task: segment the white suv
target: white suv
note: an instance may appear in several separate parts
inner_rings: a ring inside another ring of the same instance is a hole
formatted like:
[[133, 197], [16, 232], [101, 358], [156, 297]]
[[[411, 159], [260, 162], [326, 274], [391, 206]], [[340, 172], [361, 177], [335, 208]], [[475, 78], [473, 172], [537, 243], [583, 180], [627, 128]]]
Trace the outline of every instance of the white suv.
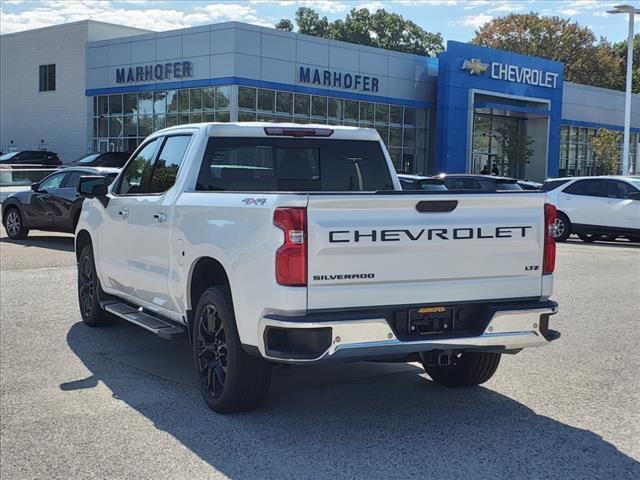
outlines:
[[640, 177], [626, 176], [600, 176], [598, 177], [584, 177], [553, 179], [545, 181], [542, 190], [547, 191], [548, 201], [556, 207], [558, 214], [555, 220], [552, 233], [556, 241], [564, 241], [572, 234], [577, 234], [584, 242], [592, 242], [596, 240], [613, 240], [622, 234], [633, 241], [640, 241]]

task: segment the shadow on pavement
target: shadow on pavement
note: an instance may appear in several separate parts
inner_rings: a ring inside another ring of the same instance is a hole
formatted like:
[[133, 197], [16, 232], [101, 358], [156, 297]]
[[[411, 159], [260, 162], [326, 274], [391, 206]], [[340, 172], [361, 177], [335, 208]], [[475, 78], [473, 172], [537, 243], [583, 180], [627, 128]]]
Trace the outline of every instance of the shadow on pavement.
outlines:
[[[60, 385], [63, 390], [91, 388], [101, 381], [112, 391], [115, 398], [126, 403], [153, 422], [156, 428], [168, 433], [214, 468], [233, 479], [282, 478], [640, 478], [640, 464], [592, 432], [573, 427], [536, 413], [524, 405], [487, 388], [457, 390], [440, 387], [427, 380], [417, 366], [365, 363], [309, 367], [276, 368], [268, 401], [261, 409], [243, 414], [222, 416], [207, 410], [194, 384], [187, 342], [164, 342], [132, 326], [120, 324], [109, 329], [91, 329], [78, 322], [68, 332], [67, 343], [93, 375]], [[148, 374], [160, 358], [174, 365], [174, 370], [163, 367], [158, 376]], [[139, 364], [133, 366], [126, 356], [137, 356]]]
[[640, 242], [633, 242], [623, 239], [618, 239], [614, 241], [597, 241], [590, 243], [585, 242], [575, 237], [571, 237], [562, 243], [576, 245], [586, 245], [602, 247], [609, 247], [629, 249], [640, 249]]
[[29, 236], [23, 240], [14, 240], [4, 236], [0, 238], [0, 244], [3, 243], [16, 245], [20, 245], [26, 247], [35, 247], [44, 248], [61, 251], [74, 252], [74, 236], [54, 236], [40, 235], [38, 236]]

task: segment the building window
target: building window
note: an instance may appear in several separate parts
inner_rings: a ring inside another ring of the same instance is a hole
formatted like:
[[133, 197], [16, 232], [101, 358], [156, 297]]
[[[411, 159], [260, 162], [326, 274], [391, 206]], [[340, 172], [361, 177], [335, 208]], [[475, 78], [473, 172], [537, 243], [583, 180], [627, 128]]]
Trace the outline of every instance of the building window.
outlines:
[[39, 65], [39, 91], [54, 91], [56, 88], [56, 64], [51, 64], [47, 65]]

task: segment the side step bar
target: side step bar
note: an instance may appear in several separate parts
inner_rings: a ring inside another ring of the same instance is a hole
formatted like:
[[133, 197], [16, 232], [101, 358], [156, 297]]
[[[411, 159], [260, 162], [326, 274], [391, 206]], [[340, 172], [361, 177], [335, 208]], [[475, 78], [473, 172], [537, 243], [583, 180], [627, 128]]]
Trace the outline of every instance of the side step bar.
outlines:
[[168, 340], [172, 340], [186, 337], [186, 327], [181, 326], [163, 318], [138, 309], [126, 303], [115, 301], [103, 301], [100, 306], [106, 311], [155, 334], [159, 337]]

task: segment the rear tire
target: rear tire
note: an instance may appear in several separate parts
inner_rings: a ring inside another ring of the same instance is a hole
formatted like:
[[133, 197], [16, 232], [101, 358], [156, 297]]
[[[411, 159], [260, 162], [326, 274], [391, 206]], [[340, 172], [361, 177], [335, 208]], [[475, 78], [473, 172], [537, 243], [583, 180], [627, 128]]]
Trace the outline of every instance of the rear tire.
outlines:
[[98, 294], [100, 287], [96, 271], [92, 247], [89, 243], [82, 248], [78, 261], [78, 298], [80, 311], [84, 323], [89, 326], [94, 327], [99, 327], [112, 325], [117, 322], [117, 318], [101, 308]]
[[422, 364], [426, 372], [436, 383], [449, 387], [467, 387], [476, 386], [489, 380], [497, 370], [501, 357], [501, 353], [479, 352], [463, 352], [457, 357], [452, 357], [453, 364], [449, 366], [433, 366]]
[[5, 230], [9, 238], [16, 240], [23, 240], [28, 236], [29, 230], [23, 226], [23, 221], [21, 213], [17, 207], [10, 207], [5, 214], [4, 222]]
[[571, 234], [571, 223], [568, 217], [562, 212], [558, 212], [556, 217], [552, 225], [551, 230], [553, 237], [556, 242], [562, 242], [566, 241]]
[[266, 399], [271, 379], [271, 365], [261, 357], [248, 355], [242, 347], [237, 330], [230, 295], [227, 291], [216, 288], [209, 288], [201, 296], [195, 311], [192, 339], [193, 356], [199, 379], [200, 391], [209, 408], [219, 413], [230, 413], [248, 411], [256, 408]]

